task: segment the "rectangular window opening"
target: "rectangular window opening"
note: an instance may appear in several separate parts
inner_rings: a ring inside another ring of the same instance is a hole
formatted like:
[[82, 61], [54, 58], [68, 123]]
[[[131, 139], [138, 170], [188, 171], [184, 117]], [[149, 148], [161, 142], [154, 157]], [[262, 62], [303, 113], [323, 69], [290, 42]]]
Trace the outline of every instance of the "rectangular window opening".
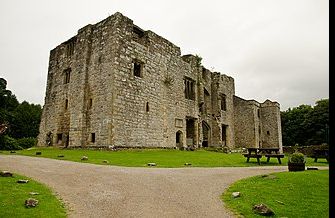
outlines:
[[95, 133], [91, 133], [91, 142], [94, 143], [95, 143], [96, 139]]
[[66, 99], [65, 102], [65, 110], [69, 109], [68, 108], [68, 99]]
[[194, 85], [195, 87], [195, 81], [189, 78], [185, 77], [184, 82], [185, 88], [184, 93], [185, 91], [185, 97], [186, 99], [195, 100], [195, 90]]
[[149, 112], [149, 108], [150, 110], [149, 106], [149, 102], [146, 102], [146, 112]]
[[90, 98], [89, 103], [89, 109], [91, 109], [93, 105], [93, 100], [94, 99]]
[[220, 96], [221, 100], [221, 105], [220, 106], [221, 110], [226, 111], [227, 107], [226, 102], [226, 95], [225, 94], [221, 94]]
[[143, 69], [143, 64], [138, 61], [134, 61], [136, 62], [133, 62], [133, 70], [134, 76], [139, 77], [143, 77], [142, 71]]
[[66, 68], [68, 69], [64, 70], [64, 84], [66, 84], [70, 83], [71, 69], [72, 68]]

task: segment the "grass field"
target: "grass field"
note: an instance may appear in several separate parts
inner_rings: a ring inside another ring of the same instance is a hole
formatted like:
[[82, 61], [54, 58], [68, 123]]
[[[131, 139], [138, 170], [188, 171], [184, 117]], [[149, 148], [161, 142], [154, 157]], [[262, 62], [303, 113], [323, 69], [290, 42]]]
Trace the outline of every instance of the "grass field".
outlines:
[[[81, 149], [74, 149], [76, 150], [54, 148], [48, 147], [50, 148], [33, 148], [29, 150], [22, 150], [16, 151], [16, 154], [22, 155], [43, 157], [57, 159], [67, 160], [79, 162], [85, 162], [97, 164], [138, 167], [145, 167], [149, 163], [153, 162], [157, 164], [157, 167], [185, 167], [184, 163], [192, 163], [191, 167], [223, 167], [234, 166], [238, 167], [258, 166], [256, 159], [250, 159], [250, 163], [246, 163], [246, 158], [239, 153], [228, 154], [204, 150], [190, 151], [184, 151], [165, 149], [136, 149], [116, 151], [91, 150]], [[326, 160], [321, 159], [315, 164], [312, 158], [307, 158], [307, 162], [306, 165], [321, 166], [328, 166]], [[269, 163], [266, 162], [266, 158], [264, 156], [261, 160], [261, 166], [279, 165], [277, 159], [271, 158]], [[88, 156], [88, 161], [81, 161], [81, 156]], [[282, 159], [282, 165], [287, 165], [287, 157]], [[9, 151], [3, 151], [0, 154], [9, 154]], [[41, 151], [42, 155], [36, 155], [36, 151]], [[61, 153], [65, 157], [58, 157]], [[104, 159], [108, 161], [108, 163], [103, 163]]]
[[[0, 217], [8, 218], [11, 217], [44, 217], [48, 218], [57, 217], [57, 218], [66, 217], [65, 209], [62, 203], [52, 193], [50, 189], [43, 185], [26, 177], [15, 174], [14, 173], [13, 177], [0, 177]], [[34, 198], [38, 200], [39, 204], [34, 208], [25, 208], [25, 200], [29, 198]], [[20, 184], [16, 181], [20, 179], [27, 179], [30, 181], [25, 184]], [[37, 195], [30, 195], [29, 192], [35, 192], [40, 193]]]
[[[254, 214], [252, 210], [253, 205], [263, 203], [275, 211], [275, 217], [290, 217], [329, 218], [329, 170], [320, 170], [318, 171], [287, 172], [270, 174], [271, 176], [264, 177], [260, 176], [253, 177], [238, 181], [225, 191], [222, 198], [228, 208], [230, 208], [238, 214], [248, 218], [251, 217], [264, 217], [259, 215]], [[237, 191], [241, 193], [241, 197], [233, 199], [231, 193]]]

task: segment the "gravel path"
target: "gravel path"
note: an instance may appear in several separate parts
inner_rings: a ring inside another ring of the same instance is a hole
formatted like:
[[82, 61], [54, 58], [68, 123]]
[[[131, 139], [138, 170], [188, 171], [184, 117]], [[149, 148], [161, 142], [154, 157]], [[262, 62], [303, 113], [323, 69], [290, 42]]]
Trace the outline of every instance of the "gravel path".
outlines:
[[232, 213], [225, 209], [220, 197], [223, 191], [233, 182], [246, 177], [273, 172], [286, 171], [288, 166], [250, 167], [192, 168], [142, 168], [107, 166], [33, 157], [14, 155], [0, 155], [0, 170], [6, 170], [25, 175], [46, 184], [59, 194], [69, 208], [69, 217], [76, 217], [165, 217], [233, 217]]

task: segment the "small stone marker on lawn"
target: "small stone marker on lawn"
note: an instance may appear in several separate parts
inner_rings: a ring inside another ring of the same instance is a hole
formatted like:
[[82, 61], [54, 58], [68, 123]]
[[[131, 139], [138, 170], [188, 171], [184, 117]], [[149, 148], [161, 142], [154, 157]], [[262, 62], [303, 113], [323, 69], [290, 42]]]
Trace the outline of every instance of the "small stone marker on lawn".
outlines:
[[18, 183], [28, 183], [29, 181], [30, 180], [25, 180], [21, 179], [16, 182]]
[[16, 153], [16, 151], [10, 151], [10, 153]]
[[43, 154], [41, 153], [43, 152], [38, 151], [34, 154], [39, 155]]
[[30, 195], [39, 195], [39, 193], [35, 192], [29, 192]]
[[156, 166], [156, 163], [147, 163], [147, 166]]
[[27, 198], [29, 199], [25, 200], [25, 206], [28, 208], [32, 207], [36, 207], [38, 204], [38, 200], [31, 198]]
[[88, 160], [88, 157], [87, 156], [83, 156], [82, 155], [81, 160], [84, 161]]
[[105, 163], [109, 163], [109, 161], [108, 160], [104, 160], [101, 162]]
[[253, 211], [258, 214], [265, 216], [270, 216], [274, 215], [274, 211], [266, 205], [261, 203], [262, 204], [254, 205], [253, 207]]
[[7, 171], [1, 171], [0, 174], [1, 177], [12, 177], [13, 175], [11, 172]]
[[62, 154], [60, 154], [56, 157], [64, 157], [64, 155]]
[[189, 163], [186, 163], [183, 165], [187, 166], [191, 166], [193, 164]]
[[240, 192], [233, 192], [232, 195], [233, 198], [237, 198], [240, 197]]

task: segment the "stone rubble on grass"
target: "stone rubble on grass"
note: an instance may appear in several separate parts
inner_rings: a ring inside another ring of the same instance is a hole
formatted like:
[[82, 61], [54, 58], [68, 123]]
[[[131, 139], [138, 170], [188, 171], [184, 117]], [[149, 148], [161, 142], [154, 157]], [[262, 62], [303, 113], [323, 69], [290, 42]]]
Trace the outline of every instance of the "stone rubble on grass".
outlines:
[[183, 165], [187, 166], [191, 166], [193, 164], [189, 163], [186, 163]]
[[64, 157], [64, 155], [62, 154], [60, 154], [56, 157]]
[[35, 192], [29, 192], [29, 195], [39, 195], [39, 193]]
[[84, 161], [88, 160], [88, 157], [87, 156], [83, 156], [82, 155], [81, 160]]
[[156, 163], [149, 163], [146, 165], [151, 166], [156, 166]]
[[16, 151], [10, 151], [10, 153], [16, 153]]
[[43, 154], [41, 153], [43, 152], [38, 151], [34, 154], [39, 155]]
[[1, 177], [12, 177], [13, 175], [11, 172], [7, 171], [1, 171], [0, 174]]
[[253, 211], [258, 214], [265, 216], [270, 216], [274, 215], [274, 211], [266, 205], [262, 203], [261, 204], [255, 205], [253, 207]]
[[105, 163], [109, 163], [109, 161], [108, 160], [104, 160], [101, 162]]
[[237, 198], [240, 197], [240, 192], [233, 192], [232, 195], [233, 198]]
[[25, 180], [21, 179], [16, 182], [18, 183], [28, 183], [29, 181], [30, 180]]
[[31, 198], [27, 198], [29, 199], [25, 200], [25, 206], [28, 208], [32, 207], [36, 207], [38, 204], [39, 203], [38, 200]]

